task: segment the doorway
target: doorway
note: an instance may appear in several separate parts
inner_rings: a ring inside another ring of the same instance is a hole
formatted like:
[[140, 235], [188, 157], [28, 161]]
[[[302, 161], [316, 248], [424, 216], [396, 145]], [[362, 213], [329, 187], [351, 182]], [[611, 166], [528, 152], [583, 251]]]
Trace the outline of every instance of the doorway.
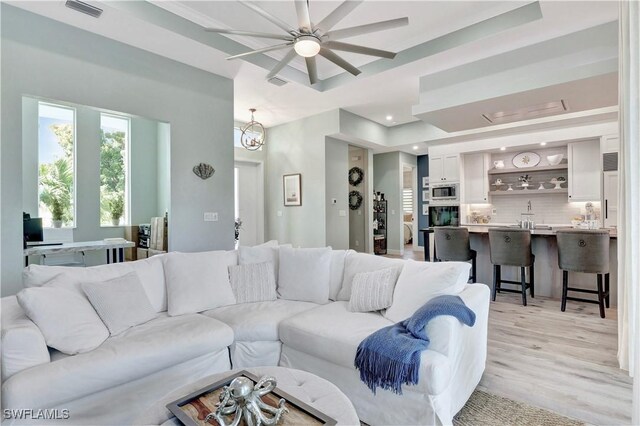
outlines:
[[416, 188], [417, 176], [417, 172], [416, 167], [407, 164], [403, 164], [402, 183], [402, 222], [401, 226], [403, 238], [403, 251], [413, 251], [418, 249], [418, 234], [416, 217], [417, 215], [417, 204], [416, 200], [417, 196]]
[[236, 246], [253, 246], [264, 242], [264, 170], [263, 163], [259, 162], [235, 162], [234, 171], [234, 196], [235, 202], [234, 209], [236, 221], [241, 223], [239, 230]]

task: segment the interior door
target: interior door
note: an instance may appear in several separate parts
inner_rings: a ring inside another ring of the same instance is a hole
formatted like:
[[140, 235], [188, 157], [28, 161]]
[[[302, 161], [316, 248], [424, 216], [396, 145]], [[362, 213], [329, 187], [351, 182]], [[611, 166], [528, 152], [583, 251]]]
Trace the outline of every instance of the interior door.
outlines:
[[239, 234], [239, 244], [245, 246], [252, 246], [263, 242], [263, 218], [264, 214], [263, 195], [263, 184], [262, 167], [259, 163], [239, 162], [235, 162], [235, 191], [236, 201], [235, 205], [236, 215], [242, 222]]
[[603, 194], [604, 203], [602, 207], [604, 220], [604, 226], [607, 227], [617, 226], [618, 208], [618, 171], [608, 171], [603, 173]]

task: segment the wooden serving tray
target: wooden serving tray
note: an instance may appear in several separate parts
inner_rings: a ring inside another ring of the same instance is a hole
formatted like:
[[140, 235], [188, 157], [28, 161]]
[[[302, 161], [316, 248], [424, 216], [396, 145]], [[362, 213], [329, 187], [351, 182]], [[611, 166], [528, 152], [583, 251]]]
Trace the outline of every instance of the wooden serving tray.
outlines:
[[[204, 418], [210, 413], [216, 410], [219, 397], [223, 387], [229, 385], [231, 381], [237, 377], [243, 376], [250, 379], [255, 384], [260, 379], [247, 371], [243, 370], [170, 403], [166, 406], [185, 426], [220, 426], [214, 418], [205, 423]], [[285, 405], [289, 412], [283, 415], [279, 424], [284, 426], [303, 425], [313, 426], [318, 425], [335, 425], [337, 421], [276, 387], [272, 392], [262, 397], [262, 401], [276, 408], [281, 397], [287, 401]], [[238, 426], [246, 426], [243, 419]], [[228, 416], [227, 421], [231, 423], [232, 417]]]

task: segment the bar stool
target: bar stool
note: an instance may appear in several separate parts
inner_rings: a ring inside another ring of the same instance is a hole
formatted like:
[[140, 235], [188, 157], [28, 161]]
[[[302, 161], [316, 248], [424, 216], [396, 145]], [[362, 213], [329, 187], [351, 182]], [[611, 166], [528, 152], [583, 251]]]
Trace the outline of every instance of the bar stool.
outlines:
[[439, 261], [461, 261], [463, 262], [472, 261], [472, 271], [470, 279], [472, 283], [476, 283], [476, 265], [477, 251], [470, 249], [469, 234], [468, 229], [459, 227], [447, 226], [434, 227], [435, 252]]
[[[496, 293], [501, 291], [517, 293], [521, 293], [523, 306], [527, 306], [527, 301], [526, 290], [530, 289], [530, 296], [534, 298], [534, 267], [535, 257], [532, 253], [531, 246], [531, 234], [529, 230], [524, 229], [502, 228], [490, 228], [489, 233], [490, 253], [491, 263], [494, 265], [493, 270], [493, 285], [492, 300], [496, 301]], [[501, 277], [501, 266], [516, 266], [520, 268], [520, 281], [503, 280]], [[519, 290], [511, 289], [504, 289], [500, 286], [503, 283], [513, 284], [522, 286]], [[526, 282], [526, 268], [529, 267], [529, 283]]]
[[[558, 249], [558, 266], [563, 272], [563, 285], [561, 311], [565, 312], [567, 300], [579, 301], [589, 303], [595, 303], [599, 305], [600, 317], [605, 319], [605, 304], [608, 309], [610, 305], [610, 296], [609, 257], [610, 235], [608, 230], [558, 230], [556, 234]], [[597, 290], [574, 288], [568, 286], [568, 271], [597, 274]], [[568, 291], [580, 292], [598, 295], [598, 301], [567, 296]], [[602, 279], [604, 274], [604, 290]]]

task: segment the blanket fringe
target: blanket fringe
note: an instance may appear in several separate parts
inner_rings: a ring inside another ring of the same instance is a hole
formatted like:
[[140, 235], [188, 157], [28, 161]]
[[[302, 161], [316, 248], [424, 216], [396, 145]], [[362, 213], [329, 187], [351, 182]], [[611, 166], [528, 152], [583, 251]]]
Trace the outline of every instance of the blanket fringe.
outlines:
[[417, 360], [413, 359], [408, 362], [404, 362], [384, 356], [378, 352], [360, 346], [357, 351], [355, 361], [356, 368], [360, 370], [360, 378], [375, 395], [377, 386], [385, 390], [389, 390], [397, 394], [402, 395], [402, 384], [414, 385], [418, 383], [419, 377], [420, 353], [413, 354], [412, 359], [417, 356]]

